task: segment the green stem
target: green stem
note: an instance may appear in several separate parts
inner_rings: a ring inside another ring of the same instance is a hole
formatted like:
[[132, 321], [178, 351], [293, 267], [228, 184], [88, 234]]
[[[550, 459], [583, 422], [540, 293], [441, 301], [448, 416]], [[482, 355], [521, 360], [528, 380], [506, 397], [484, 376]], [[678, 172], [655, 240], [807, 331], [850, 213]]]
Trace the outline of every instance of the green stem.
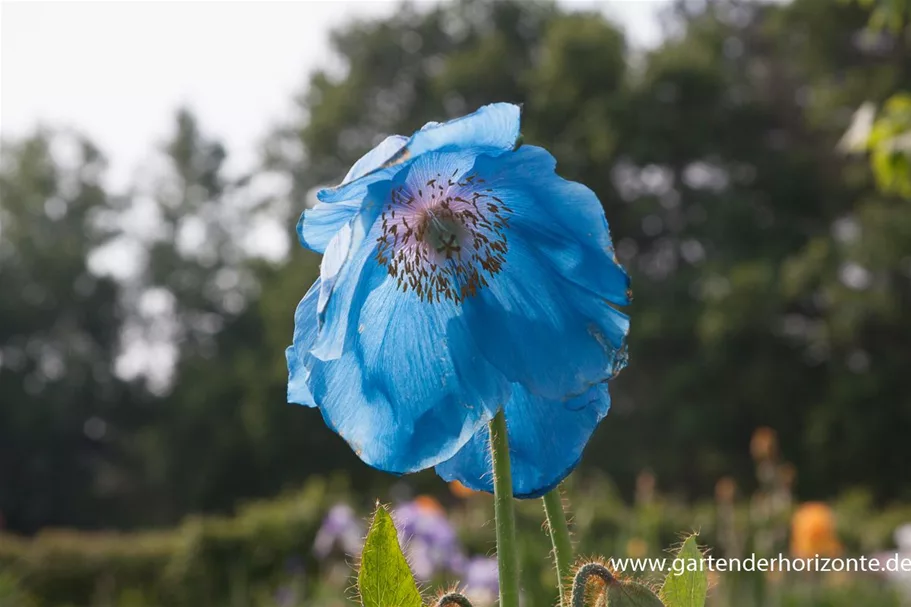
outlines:
[[568, 596], [568, 591], [566, 587], [568, 583], [573, 556], [573, 549], [567, 520], [562, 501], [559, 485], [543, 497], [544, 509], [553, 546], [553, 551], [558, 579], [558, 586], [560, 593], [560, 604], [565, 607]]
[[495, 502], [495, 516], [499, 578], [499, 607], [519, 607], [519, 574], [515, 519], [507, 429], [504, 413], [501, 408], [490, 423], [490, 438], [493, 466], [493, 478]]

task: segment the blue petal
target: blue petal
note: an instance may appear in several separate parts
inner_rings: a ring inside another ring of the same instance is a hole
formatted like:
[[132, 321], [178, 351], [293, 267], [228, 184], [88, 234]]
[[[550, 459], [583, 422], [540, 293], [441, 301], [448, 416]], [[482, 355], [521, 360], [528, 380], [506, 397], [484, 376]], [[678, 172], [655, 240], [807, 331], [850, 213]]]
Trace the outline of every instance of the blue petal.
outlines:
[[424, 302], [413, 291], [404, 292], [376, 257], [377, 240], [383, 229], [377, 219], [384, 200], [414, 172], [417, 180], [426, 177], [423, 172], [470, 168], [475, 155], [467, 154], [428, 154], [405, 167], [393, 180], [372, 183], [357, 215], [340, 229], [326, 249], [321, 268], [321, 281], [315, 309], [319, 329], [304, 364], [309, 366], [308, 386], [327, 423], [343, 437], [366, 463], [389, 472], [406, 473], [430, 467], [454, 455], [492, 417], [492, 413], [510, 396], [510, 383], [481, 355], [455, 301]]
[[628, 318], [610, 305], [629, 303], [629, 278], [615, 260], [604, 213], [596, 196], [588, 188], [555, 176], [553, 158], [541, 148], [524, 146], [515, 152], [494, 157], [479, 156], [472, 171], [484, 179], [485, 196], [505, 214], [507, 249], [501, 270], [489, 278], [489, 285], [465, 302], [465, 313], [474, 328], [484, 355], [511, 380], [546, 398], [557, 399], [584, 393], [589, 387], [613, 376], [626, 363], [625, 340], [629, 325]]
[[320, 288], [320, 279], [317, 278], [295, 310], [293, 344], [285, 350], [289, 376], [287, 391], [288, 402], [299, 404], [310, 407], [317, 407], [308, 384], [310, 375], [308, 357], [312, 358], [309, 353], [317, 336], [317, 305]]
[[[329, 242], [339, 229], [355, 215], [361, 206], [362, 200], [353, 199], [330, 203], [318, 202], [311, 208], [304, 211], [298, 223], [297, 230], [300, 242], [304, 247], [323, 254]], [[378, 168], [393, 156], [407, 143], [408, 139], [398, 135], [388, 137], [357, 161], [351, 168], [343, 181], [343, 184], [359, 178]]]
[[456, 305], [450, 302], [425, 303], [413, 293], [402, 293], [383, 267], [371, 259], [365, 263], [351, 297], [344, 346], [338, 358], [328, 361], [311, 358], [310, 386], [326, 422], [347, 441], [363, 461], [377, 468], [396, 473], [407, 473], [427, 468], [451, 457], [480, 429], [486, 426], [496, 408], [508, 398], [510, 385], [479, 353]]
[[496, 103], [482, 107], [474, 113], [440, 124], [430, 123], [413, 135], [405, 146], [379, 168], [365, 174], [359, 178], [336, 187], [320, 190], [316, 195], [320, 201], [329, 203], [362, 198], [371, 184], [390, 178], [405, 164], [428, 152], [446, 152], [469, 150], [490, 155], [512, 151], [520, 132], [520, 107], [506, 103]]
[[629, 326], [628, 317], [612, 307], [606, 299], [580, 286], [571, 274], [562, 275], [553, 268], [553, 262], [521, 238], [512, 235], [501, 273], [490, 278], [488, 287], [478, 290], [476, 297], [465, 300], [464, 311], [484, 355], [511, 381], [521, 384], [535, 394], [552, 399], [561, 399], [586, 392], [591, 386], [613, 377], [626, 363], [625, 340]]
[[371, 183], [364, 195], [365, 202], [348, 223], [341, 227], [325, 250], [320, 271], [322, 282], [318, 311], [320, 322], [320, 332], [313, 348], [313, 355], [323, 360], [333, 360], [341, 355], [348, 324], [349, 313], [358, 279], [368, 264], [377, 265], [373, 257], [379, 232], [373, 232], [383, 207], [382, 201], [388, 200], [393, 189], [401, 186], [413, 175], [419, 182], [439, 173], [447, 174], [460, 173], [470, 170], [476, 159], [475, 150], [455, 153], [427, 153], [410, 163], [396, 173], [392, 179]]
[[595, 194], [584, 185], [562, 179], [555, 172], [556, 160], [543, 148], [525, 145], [513, 153], [495, 157], [479, 156], [473, 171], [485, 178], [492, 193], [511, 209], [510, 228], [519, 237], [531, 242], [553, 269], [576, 283], [618, 305], [630, 304], [629, 277], [617, 261], [603, 207]]
[[[317, 310], [317, 317], [319, 321], [319, 333], [312, 350], [313, 355], [323, 360], [332, 360], [341, 356], [349, 324], [349, 312], [359, 279], [368, 263], [377, 264], [372, 258], [375, 241], [368, 238], [382, 205], [367, 204], [361, 207], [351, 220], [342, 226], [326, 248], [320, 267], [321, 285]], [[378, 182], [369, 189], [379, 197], [387, 197], [392, 182]]]
[[398, 156], [414, 158], [429, 151], [454, 151], [470, 148], [480, 148], [489, 153], [494, 150], [511, 151], [514, 147], [520, 133], [520, 109], [517, 105], [506, 103], [494, 103], [480, 108], [476, 112], [444, 123], [429, 123], [414, 135]]
[[[514, 496], [518, 498], [532, 498], [541, 496], [557, 486], [576, 466], [588, 441], [597, 425], [610, 409], [610, 398], [606, 384], [599, 384], [584, 394], [565, 402], [549, 400], [533, 395], [519, 386], [514, 386], [512, 397], [504, 408], [506, 418], [511, 460]], [[436, 466], [437, 473], [447, 481], [457, 480], [473, 490], [493, 492], [488, 430], [481, 429], [452, 459]]]
[[322, 254], [331, 240], [343, 225], [350, 221], [360, 208], [361, 200], [353, 200], [329, 204], [319, 202], [313, 207], [304, 211], [301, 216], [297, 226], [297, 231], [301, 245], [315, 252]]
[[400, 135], [392, 135], [387, 137], [379, 144], [359, 159], [351, 168], [343, 180], [343, 184], [359, 178], [379, 168], [388, 161], [408, 143], [408, 138]]

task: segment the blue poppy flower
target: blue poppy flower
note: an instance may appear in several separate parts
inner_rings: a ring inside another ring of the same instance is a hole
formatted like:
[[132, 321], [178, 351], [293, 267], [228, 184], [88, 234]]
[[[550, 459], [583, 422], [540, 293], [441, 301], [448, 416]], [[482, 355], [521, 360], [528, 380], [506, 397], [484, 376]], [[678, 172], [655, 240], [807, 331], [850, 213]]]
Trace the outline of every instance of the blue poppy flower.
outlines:
[[290, 402], [319, 408], [325, 420], [371, 466], [394, 473], [408, 473], [435, 466], [439, 475], [478, 490], [492, 491], [486, 424], [504, 407], [512, 458], [514, 493], [517, 497], [539, 496], [558, 484], [574, 467], [596, 426], [611, 404], [605, 382], [625, 366], [628, 318], [613, 306], [629, 304], [629, 278], [617, 262], [601, 204], [589, 188], [556, 176], [554, 158], [542, 148], [517, 144], [520, 125], [519, 107], [499, 102], [447, 123], [430, 123], [410, 137], [390, 136], [356, 163], [339, 186], [318, 191], [318, 204], [304, 212], [297, 228], [302, 245], [323, 255], [319, 277], [296, 309], [293, 345], [287, 351]]

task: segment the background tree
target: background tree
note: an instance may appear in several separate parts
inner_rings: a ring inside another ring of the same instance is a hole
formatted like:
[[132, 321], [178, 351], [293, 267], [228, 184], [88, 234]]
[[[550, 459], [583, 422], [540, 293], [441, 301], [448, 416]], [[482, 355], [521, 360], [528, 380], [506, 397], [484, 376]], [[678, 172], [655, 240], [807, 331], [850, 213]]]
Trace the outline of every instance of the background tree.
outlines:
[[105, 498], [106, 471], [119, 454], [103, 442], [108, 430], [105, 420], [117, 416], [118, 408], [129, 395], [127, 387], [112, 374], [118, 334], [117, 285], [92, 273], [87, 264], [93, 241], [104, 236], [93, 220], [96, 214], [114, 203], [99, 183], [105, 161], [92, 145], [76, 135], [39, 133], [30, 138], [4, 147], [0, 164], [0, 282], [0, 512], [9, 527], [29, 531], [48, 524], [94, 525], [111, 509]]

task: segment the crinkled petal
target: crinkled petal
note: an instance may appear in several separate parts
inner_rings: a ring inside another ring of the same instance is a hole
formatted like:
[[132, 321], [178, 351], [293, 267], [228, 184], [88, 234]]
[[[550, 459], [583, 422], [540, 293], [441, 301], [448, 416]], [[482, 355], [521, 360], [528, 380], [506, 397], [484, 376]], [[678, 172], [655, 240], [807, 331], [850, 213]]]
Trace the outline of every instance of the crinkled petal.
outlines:
[[322, 189], [316, 194], [320, 201], [330, 203], [363, 198], [371, 184], [393, 177], [403, 165], [426, 153], [434, 151], [449, 152], [464, 150], [474, 150], [478, 153], [493, 155], [512, 151], [520, 132], [520, 107], [513, 104], [497, 103], [482, 107], [474, 113], [440, 124], [429, 124], [414, 134], [405, 146], [380, 167], [358, 178], [333, 188]]
[[443, 123], [429, 123], [414, 135], [403, 150], [392, 161], [401, 158], [413, 158], [429, 151], [456, 151], [461, 149], [474, 148], [489, 150], [512, 151], [520, 133], [520, 106], [507, 103], [494, 103], [480, 108], [474, 113]]
[[629, 277], [617, 261], [603, 208], [595, 193], [582, 184], [565, 180], [555, 173], [556, 162], [552, 155], [542, 148], [524, 145], [513, 153], [495, 157], [479, 156], [473, 171], [484, 177], [494, 196], [511, 209], [509, 230], [533, 245], [555, 271], [615, 304], [626, 305], [630, 303]]
[[408, 142], [408, 138], [400, 135], [392, 135], [387, 137], [379, 144], [359, 159], [351, 168], [344, 178], [342, 183], [347, 183], [363, 176], [379, 168], [399, 152]]
[[465, 301], [465, 313], [477, 336], [483, 354], [511, 380], [546, 398], [559, 399], [584, 393], [589, 387], [612, 377], [626, 362], [625, 342], [629, 319], [611, 305], [629, 303], [629, 278], [615, 260], [603, 210], [596, 196], [587, 188], [556, 176], [553, 158], [543, 149], [524, 146], [515, 152], [495, 157], [479, 156], [472, 171], [482, 180], [486, 202], [505, 218], [506, 249], [500, 270], [486, 280], [490, 284]]
[[361, 200], [333, 203], [323, 203], [319, 202], [313, 207], [304, 211], [301, 216], [297, 226], [299, 241], [304, 247], [318, 253], [324, 253], [327, 246], [340, 229], [356, 215], [361, 205]]
[[348, 223], [342, 226], [327, 246], [321, 265], [322, 283], [318, 311], [320, 322], [319, 335], [314, 345], [313, 354], [323, 360], [331, 360], [340, 356], [344, 344], [352, 298], [359, 277], [368, 264], [377, 265], [373, 258], [379, 232], [373, 232], [382, 211], [384, 202], [389, 200], [392, 190], [405, 184], [412, 176], [420, 182], [437, 173], [448, 175], [469, 171], [477, 158], [477, 151], [471, 150], [449, 153], [427, 153], [398, 171], [391, 179], [379, 181], [371, 184], [364, 195], [365, 202]]
[[297, 307], [294, 320], [294, 331], [293, 344], [286, 349], [286, 357], [289, 375], [287, 391], [288, 402], [299, 404], [310, 407], [317, 407], [309, 386], [309, 352], [317, 336], [317, 306], [321, 280], [317, 278]]
[[[304, 247], [323, 254], [329, 242], [339, 230], [356, 215], [362, 203], [361, 198], [330, 203], [318, 202], [311, 208], [303, 212], [298, 223], [297, 230], [300, 242]], [[388, 137], [357, 161], [351, 168], [343, 181], [343, 184], [359, 178], [378, 168], [400, 150], [409, 141], [406, 137], [395, 135]]]
[[465, 301], [464, 310], [482, 352], [509, 380], [521, 384], [535, 394], [552, 399], [560, 399], [584, 393], [589, 387], [613, 377], [626, 363], [625, 339], [629, 328], [628, 317], [611, 306], [607, 300], [572, 281], [572, 275], [561, 275], [533, 244], [511, 234], [506, 260], [500, 273], [488, 279], [490, 284]]
[[[379, 212], [380, 205], [364, 205], [347, 224], [343, 225], [327, 246], [320, 267], [321, 284], [317, 310], [319, 331], [311, 353], [322, 360], [333, 360], [341, 355], [348, 329], [349, 313], [359, 278], [370, 263], [375, 243], [367, 238]], [[391, 182], [379, 182], [370, 188], [380, 197], [388, 195]]]
[[404, 292], [377, 258], [377, 242], [383, 226], [376, 220], [392, 189], [404, 183], [412, 169], [419, 171], [426, 163], [438, 167], [471, 167], [473, 154], [448, 154], [425, 158], [401, 171], [394, 179], [372, 184], [357, 215], [340, 229], [327, 248], [321, 265], [321, 282], [315, 307], [319, 329], [304, 364], [309, 366], [308, 386], [327, 423], [346, 440], [366, 463], [389, 472], [404, 473], [428, 468], [450, 457], [490, 420], [494, 411], [509, 397], [511, 385], [480, 353], [456, 301], [425, 302], [413, 292]]
[[[565, 402], [546, 399], [535, 395], [517, 385], [513, 387], [513, 393], [504, 410], [506, 419], [510, 451], [514, 496], [518, 498], [539, 497], [554, 488], [574, 469], [581, 457], [584, 448], [601, 419], [607, 414], [610, 406], [610, 398], [606, 384], [598, 384], [582, 395]], [[488, 430], [484, 427], [453, 458], [436, 466], [437, 473], [447, 481], [457, 480], [473, 490], [493, 492], [492, 466]]]
[[509, 397], [510, 385], [480, 354], [454, 303], [443, 302], [432, 304], [421, 301], [415, 294], [399, 291], [389, 274], [372, 260], [364, 264], [351, 297], [344, 348], [338, 358], [326, 362], [312, 357], [309, 380], [313, 396], [328, 424], [349, 443], [362, 460], [377, 468], [396, 473], [407, 473], [430, 467], [450, 457], [490, 420], [497, 407]]

